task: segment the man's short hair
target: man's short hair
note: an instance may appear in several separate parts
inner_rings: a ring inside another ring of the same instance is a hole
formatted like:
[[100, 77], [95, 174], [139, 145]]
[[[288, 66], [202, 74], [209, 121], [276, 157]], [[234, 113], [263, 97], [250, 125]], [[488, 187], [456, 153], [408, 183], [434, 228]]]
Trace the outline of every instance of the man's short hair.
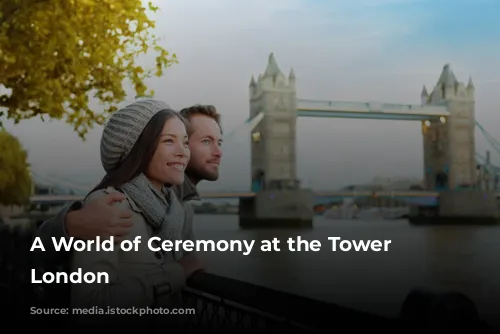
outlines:
[[[183, 109], [178, 113], [189, 122], [192, 116], [198, 115], [202, 115], [210, 117], [216, 121], [220, 128], [222, 134], [221, 116], [213, 105], [195, 105]], [[189, 128], [188, 131], [192, 132]]]

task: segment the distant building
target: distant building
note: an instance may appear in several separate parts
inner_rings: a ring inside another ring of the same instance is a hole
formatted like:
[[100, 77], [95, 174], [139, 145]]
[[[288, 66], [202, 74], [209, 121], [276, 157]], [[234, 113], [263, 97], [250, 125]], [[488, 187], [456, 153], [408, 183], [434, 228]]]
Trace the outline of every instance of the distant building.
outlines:
[[375, 177], [372, 183], [365, 184], [349, 185], [341, 188], [340, 191], [388, 191], [395, 190], [393, 191], [402, 190], [419, 190], [424, 189], [422, 180], [417, 178], [401, 177]]
[[401, 177], [375, 177], [373, 181], [373, 185], [378, 186], [384, 190], [409, 190], [414, 187], [419, 186], [423, 188], [423, 180], [417, 178]]
[[338, 190], [340, 191], [379, 191], [383, 190], [379, 185], [371, 184], [361, 184], [357, 185], [348, 185]]

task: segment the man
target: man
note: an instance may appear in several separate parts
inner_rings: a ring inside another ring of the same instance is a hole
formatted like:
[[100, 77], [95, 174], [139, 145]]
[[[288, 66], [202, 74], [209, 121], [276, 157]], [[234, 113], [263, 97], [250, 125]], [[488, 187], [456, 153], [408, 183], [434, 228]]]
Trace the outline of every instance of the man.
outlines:
[[[125, 198], [123, 194], [115, 193], [82, 207], [82, 201], [75, 202], [65, 208], [54, 217], [46, 221], [37, 229], [36, 236], [41, 238], [45, 248], [46, 252], [36, 252], [37, 264], [41, 264], [41, 270], [68, 265], [70, 258], [70, 252], [56, 252], [52, 243], [52, 237], [61, 238], [74, 237], [80, 239], [94, 239], [98, 236], [106, 238], [113, 235], [118, 241], [128, 234], [132, 225], [130, 211], [117, 209], [112, 204]], [[221, 117], [213, 106], [196, 105], [182, 110], [179, 113], [188, 120], [189, 147], [191, 151], [191, 158], [185, 172], [187, 177], [184, 185], [173, 188], [187, 211], [187, 217], [192, 217], [194, 213], [189, 201], [200, 199], [196, 187], [201, 180], [216, 181], [219, 176], [219, 166], [222, 156], [221, 148], [222, 140], [222, 130], [220, 122]], [[205, 267], [194, 254], [187, 254], [178, 262], [183, 266], [187, 278], [194, 272]], [[183, 235], [190, 240], [194, 239], [192, 224], [187, 224], [184, 229]]]

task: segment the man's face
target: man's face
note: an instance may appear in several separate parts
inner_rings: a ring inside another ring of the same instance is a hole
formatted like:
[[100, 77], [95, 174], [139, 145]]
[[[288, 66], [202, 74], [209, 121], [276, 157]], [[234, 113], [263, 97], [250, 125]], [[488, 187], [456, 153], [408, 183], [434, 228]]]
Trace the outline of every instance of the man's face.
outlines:
[[222, 142], [222, 136], [220, 127], [215, 120], [208, 116], [202, 115], [195, 115], [190, 118], [191, 134], [189, 138], [189, 146], [191, 153], [191, 158], [186, 169], [186, 173], [193, 179], [199, 181], [203, 180], [216, 181], [219, 176], [219, 167], [222, 156], [221, 146]]

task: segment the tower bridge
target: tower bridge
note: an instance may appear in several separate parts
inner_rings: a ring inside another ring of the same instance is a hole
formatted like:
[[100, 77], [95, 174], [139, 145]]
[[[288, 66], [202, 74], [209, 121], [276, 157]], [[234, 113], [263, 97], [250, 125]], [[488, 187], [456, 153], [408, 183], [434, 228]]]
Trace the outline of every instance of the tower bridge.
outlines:
[[[420, 105], [388, 103], [361, 102], [319, 101], [297, 98], [296, 77], [293, 68], [286, 77], [279, 67], [273, 54], [271, 53], [264, 73], [258, 76], [257, 80], [252, 76], [249, 87], [250, 119], [265, 114], [261, 121], [254, 128], [251, 135], [251, 158], [252, 190], [256, 195], [250, 198], [241, 198], [240, 203], [240, 225], [269, 225], [280, 224], [310, 225], [312, 221], [312, 192], [301, 187], [296, 173], [296, 123], [298, 117], [320, 117], [419, 121], [421, 125], [423, 139], [424, 157], [423, 169], [425, 190], [433, 190], [437, 188], [449, 191], [441, 192], [439, 212], [449, 216], [462, 214], [456, 201], [468, 201], [467, 208], [469, 215], [474, 212], [473, 205], [488, 211], [490, 215], [498, 216], [498, 209], [496, 199], [490, 200], [487, 209], [483, 201], [484, 197], [478, 192], [456, 195], [455, 189], [475, 187], [477, 182], [477, 159], [475, 149], [475, 130], [477, 123], [475, 117], [475, 87], [470, 77], [466, 86], [463, 82], [458, 81], [449, 64], [445, 64], [433, 89], [429, 92], [424, 85], [421, 94], [421, 101]], [[490, 173], [492, 169], [488, 159], [487, 163]]]
[[365, 102], [321, 101], [298, 99], [296, 89], [296, 79], [293, 68], [287, 78], [280, 70], [273, 54], [270, 54], [265, 72], [256, 80], [252, 76], [250, 84], [250, 119], [263, 112], [264, 116], [252, 133], [252, 170], [255, 175], [265, 173], [268, 180], [285, 179], [296, 181], [296, 158], [295, 149], [297, 117], [355, 118], [360, 119], [402, 120], [421, 122], [424, 147], [424, 171], [426, 188], [434, 189], [437, 172], [447, 173], [449, 188], [455, 188], [459, 185], [471, 185], [475, 183], [476, 163], [474, 132], [475, 128], [475, 89], [471, 78], [466, 86], [457, 80], [449, 65], [445, 65], [437, 82], [430, 95], [424, 85], [421, 95], [421, 105], [387, 103]]
[[[223, 198], [238, 197], [240, 201], [240, 224], [245, 225], [266, 225], [283, 224], [310, 225], [314, 214], [313, 207], [319, 198], [349, 196], [339, 192], [319, 193], [302, 187], [297, 175], [296, 162], [296, 121], [300, 117], [342, 118], [416, 121], [420, 123], [424, 150], [423, 169], [425, 192], [409, 192], [391, 195], [410, 199], [425, 196], [429, 198], [443, 197], [443, 189], [449, 199], [458, 188], [469, 188], [477, 186], [477, 163], [482, 163], [488, 174], [495, 175], [500, 173], [500, 168], [492, 165], [489, 158], [475, 152], [475, 127], [479, 128], [498, 153], [500, 153], [500, 143], [494, 140], [475, 119], [475, 87], [470, 77], [466, 85], [458, 81], [449, 64], [445, 64], [435, 85], [430, 92], [424, 86], [421, 93], [421, 104], [308, 100], [297, 97], [296, 78], [293, 68], [285, 77], [271, 52], [265, 71], [256, 78], [252, 76], [249, 87], [249, 119], [244, 123], [251, 139], [251, 191], [203, 194], [211, 198]], [[49, 201], [49, 196], [32, 197], [35, 202]], [[483, 197], [468, 197], [471, 203]], [[57, 200], [51, 194], [50, 201]]]

